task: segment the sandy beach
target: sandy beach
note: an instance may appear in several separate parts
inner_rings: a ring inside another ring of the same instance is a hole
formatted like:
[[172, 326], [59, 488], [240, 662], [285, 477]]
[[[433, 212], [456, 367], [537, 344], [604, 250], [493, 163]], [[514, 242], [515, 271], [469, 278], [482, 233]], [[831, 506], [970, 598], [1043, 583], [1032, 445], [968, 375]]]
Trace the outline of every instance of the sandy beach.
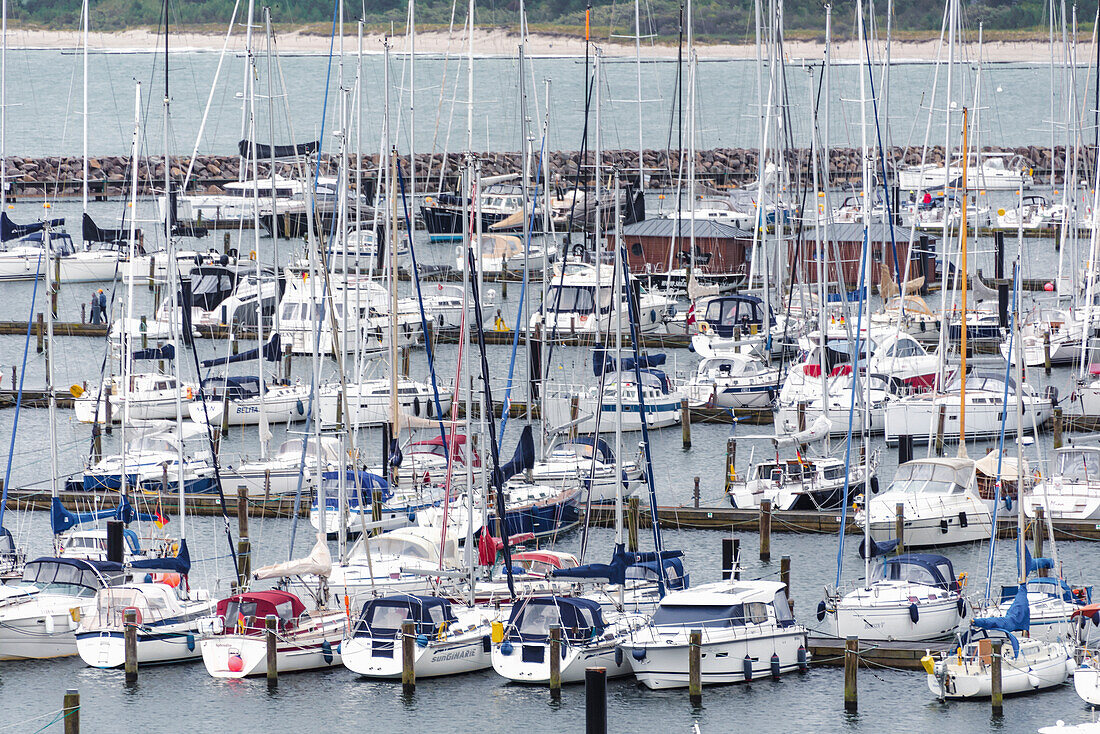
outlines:
[[[80, 31], [60, 31], [29, 29], [8, 29], [8, 49], [75, 49], [81, 46]], [[92, 32], [88, 46], [100, 52], [150, 51], [158, 48], [160, 39], [149, 28], [114, 32]], [[1049, 62], [1050, 52], [1046, 44], [1033, 41], [988, 41], [983, 45], [982, 56], [986, 62]], [[584, 39], [566, 35], [530, 34], [526, 53], [530, 56], [584, 56]], [[506, 29], [477, 29], [474, 38], [474, 53], [479, 56], [515, 56], [519, 41], [518, 34]], [[452, 34], [442, 31], [424, 31], [416, 35], [417, 54], [465, 54], [467, 42], [460, 30]], [[279, 52], [295, 54], [325, 54], [330, 50], [329, 36], [285, 30], [276, 36]], [[218, 51], [226, 45], [225, 33], [172, 32], [171, 47], [178, 51]], [[940, 54], [947, 58], [938, 41], [895, 41], [891, 53], [894, 61], [935, 61]], [[697, 46], [698, 57], [705, 59], [755, 59], [756, 49], [753, 44], [709, 44]], [[818, 41], [786, 41], [786, 56], [791, 61], [818, 61], [823, 58], [824, 44]], [[853, 40], [833, 43], [833, 59], [840, 63], [859, 61], [859, 44]], [[605, 40], [597, 43], [606, 57], [635, 57], [633, 44], [610, 43]], [[672, 45], [646, 45], [641, 48], [642, 55], [649, 59], [674, 58], [677, 50]], [[364, 53], [382, 53], [384, 38], [381, 34], [364, 35]], [[389, 39], [394, 53], [407, 52], [408, 40], [404, 35]], [[238, 31], [227, 41], [230, 52], [244, 49], [244, 35]], [[358, 43], [353, 31], [345, 36], [344, 51], [353, 53]], [[965, 55], [972, 57], [977, 53], [973, 44]]]

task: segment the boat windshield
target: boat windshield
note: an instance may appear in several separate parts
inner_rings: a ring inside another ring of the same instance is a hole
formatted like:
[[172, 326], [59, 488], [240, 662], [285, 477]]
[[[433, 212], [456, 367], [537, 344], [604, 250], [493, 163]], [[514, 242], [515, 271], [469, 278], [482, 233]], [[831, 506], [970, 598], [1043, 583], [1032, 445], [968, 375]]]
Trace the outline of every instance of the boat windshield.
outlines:
[[[733, 605], [663, 605], [658, 608], [652, 619], [653, 625], [658, 626], [728, 627], [739, 626], [746, 624], [746, 605], [735, 604]], [[766, 619], [766, 609], [763, 617]]]
[[134, 588], [103, 589], [98, 593], [95, 610], [92, 617], [83, 624], [87, 629], [99, 629], [111, 627], [122, 627], [124, 610], [134, 608], [139, 612], [141, 624], [153, 621], [162, 621], [174, 615], [174, 610], [170, 599], [165, 595], [145, 592]]
[[377, 554], [383, 556], [398, 556], [415, 558], [425, 560], [433, 560], [436, 556], [424, 545], [405, 539], [389, 537], [384, 535], [373, 539], [371, 542]]
[[35, 587], [44, 593], [85, 597], [93, 597], [104, 584], [103, 580], [92, 568], [83, 568], [72, 564], [44, 561], [27, 563], [22, 574], [22, 585]]
[[590, 314], [594, 312], [595, 304], [593, 288], [585, 286], [562, 285], [551, 287], [547, 298], [549, 309], [555, 312], [571, 312], [583, 314]]
[[1060, 453], [1059, 472], [1064, 481], [1077, 482], [1086, 482], [1100, 479], [1100, 453], [1092, 451], [1071, 450]]
[[919, 565], [908, 563], [879, 563], [872, 569], [870, 582], [883, 581], [899, 581], [938, 587], [939, 582], [928, 569]]
[[968, 481], [970, 472], [966, 470], [957, 470], [952, 467], [933, 463], [913, 462], [899, 467], [893, 481], [887, 491], [888, 493], [933, 495], [958, 494], [965, 491], [965, 485]]

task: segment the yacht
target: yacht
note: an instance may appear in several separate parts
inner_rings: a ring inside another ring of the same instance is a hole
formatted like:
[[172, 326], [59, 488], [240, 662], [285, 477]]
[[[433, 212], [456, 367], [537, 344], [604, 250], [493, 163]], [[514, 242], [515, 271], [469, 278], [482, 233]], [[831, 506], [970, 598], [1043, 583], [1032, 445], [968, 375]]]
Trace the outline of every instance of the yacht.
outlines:
[[[496, 234], [483, 234], [480, 238], [480, 247], [474, 247], [475, 266], [484, 274], [498, 276], [508, 273], [522, 273], [525, 265], [530, 273], [541, 273], [550, 267], [557, 254], [556, 246], [531, 242], [526, 249], [526, 254], [523, 240], [519, 236]], [[461, 272], [468, 264], [463, 250], [460, 245], [456, 250], [456, 269]]]
[[197, 391], [191, 383], [178, 383], [173, 375], [158, 373], [131, 373], [127, 380], [120, 376], [111, 376], [103, 387], [86, 390], [82, 388], [73, 402], [74, 414], [77, 420], [84, 423], [120, 423], [127, 414], [131, 422], [163, 419], [175, 420], [177, 413], [177, 402], [181, 403], [184, 416]]
[[807, 631], [794, 620], [782, 582], [760, 580], [726, 580], [665, 594], [648, 624], [633, 632], [624, 647], [628, 650], [627, 661], [639, 681], [649, 689], [683, 688], [689, 684], [689, 651], [691, 631], [701, 630], [701, 681], [703, 685], [748, 682], [757, 677], [772, 676], [808, 668]]
[[645, 423], [649, 430], [680, 424], [683, 392], [674, 386], [665, 372], [654, 367], [663, 363], [663, 355], [651, 355], [646, 359], [649, 366], [642, 369], [640, 390], [634, 370], [625, 368], [606, 376], [601, 400], [598, 387], [558, 386], [548, 391], [544, 399], [549, 424], [557, 428], [575, 425], [578, 432], [591, 433], [597, 431], [597, 413], [603, 413], [598, 422], [599, 432], [614, 432], [619, 425], [623, 431], [639, 431], [642, 427], [642, 400], [645, 404]]
[[997, 210], [994, 224], [994, 228], [1015, 231], [1030, 231], [1038, 229], [1051, 229], [1063, 223], [1067, 213], [1067, 206], [1060, 204], [1052, 204], [1047, 197], [1039, 195], [1029, 195], [1023, 197], [1020, 203], [1016, 206], [1011, 208], [1003, 207]]
[[[531, 471], [531, 481], [536, 484], [558, 486], [566, 482], [582, 482], [593, 502], [614, 501], [617, 483], [616, 476], [616, 457], [607, 442], [597, 437], [583, 436], [571, 439], [559, 436], [552, 441], [542, 460], [535, 463]], [[621, 466], [622, 478], [622, 496], [626, 498], [634, 494], [646, 481], [639, 463], [624, 458]]]
[[963, 160], [955, 157], [946, 168], [942, 163], [927, 163], [923, 165], [912, 165], [899, 168], [897, 174], [899, 188], [908, 191], [918, 191], [942, 189], [946, 186], [959, 186], [971, 190], [980, 189], [1002, 191], [1012, 191], [1030, 187], [1033, 182], [1031, 168], [1022, 156], [984, 152], [973, 154], [968, 163], [967, 180], [963, 182]]
[[[482, 192], [479, 198], [481, 225], [483, 231], [523, 231], [523, 190], [521, 185], [507, 182], [517, 177], [516, 173], [493, 177], [485, 177], [481, 179]], [[463, 232], [472, 218], [471, 205], [462, 195], [444, 193], [427, 197], [420, 209], [421, 217], [428, 232], [430, 241], [448, 241], [461, 240]], [[540, 230], [542, 226], [541, 209], [530, 199], [527, 206], [534, 206], [535, 213], [532, 231]]]
[[[577, 334], [609, 334], [616, 330], [620, 317], [624, 334], [629, 336], [630, 328], [629, 300], [625, 291], [616, 298], [613, 283], [613, 267], [605, 264], [599, 271], [593, 266], [570, 268], [562, 274], [555, 274], [548, 284], [546, 299], [541, 308], [531, 316], [530, 327], [544, 329], [547, 337]], [[673, 301], [667, 297], [642, 290], [636, 279], [631, 278], [634, 296], [633, 301], [637, 305], [638, 327], [642, 333], [658, 331], [668, 318], [673, 308]]]
[[703, 358], [697, 367], [695, 375], [684, 385], [684, 391], [694, 405], [704, 405], [711, 408], [733, 409], [752, 408], [770, 408], [779, 390], [781, 370], [767, 365], [760, 359], [751, 354], [729, 351], [715, 352], [706, 345], [704, 351], [696, 350]]
[[306, 420], [306, 404], [309, 400], [309, 386], [301, 383], [270, 383], [262, 385], [259, 377], [255, 375], [211, 377], [202, 380], [203, 401], [196, 400], [187, 405], [187, 413], [196, 424], [208, 424], [212, 426], [232, 425], [236, 426], [261, 424], [264, 420], [273, 424]]
[[1029, 491], [1025, 493], [1021, 505], [1026, 517], [1034, 518], [1040, 508], [1052, 521], [1069, 520], [1100, 522], [1100, 446], [1071, 445], [1055, 449], [1051, 470]]
[[[306, 441], [300, 438], [287, 439], [278, 446], [273, 455], [265, 459], [244, 457], [237, 463], [226, 462], [221, 468], [223, 483], [230, 487], [247, 486], [249, 498], [267, 498], [271, 496], [296, 494], [301, 479], [303, 490], [310, 491], [316, 487], [321, 471], [335, 471], [341, 464], [342, 451], [339, 439], [322, 435], [319, 439], [311, 437]], [[309, 443], [304, 454], [303, 443]]]
[[[275, 214], [283, 214], [305, 195], [305, 188], [301, 181], [275, 176], [274, 181], [269, 177], [225, 183], [221, 193], [190, 194], [177, 197], [176, 216], [181, 220], [199, 223], [226, 224], [251, 224], [255, 218], [258, 208], [260, 217], [271, 218], [273, 208]], [[165, 200], [162, 195], [157, 201], [162, 220], [166, 214]]]
[[[346, 420], [347, 425], [374, 426], [392, 422], [391, 380], [387, 378], [376, 378], [347, 383], [346, 388], [346, 400], [347, 416], [343, 416], [342, 392], [339, 383], [330, 383], [322, 386], [318, 391], [319, 414], [323, 425], [334, 425]], [[425, 419], [441, 419], [450, 414], [453, 392], [445, 388], [435, 389], [429, 384], [403, 377], [398, 380], [398, 406], [402, 414]], [[437, 395], [441, 412], [436, 410]]]
[[832, 457], [803, 456], [799, 454], [793, 459], [765, 461], [753, 464], [746, 479], [741, 482], [730, 482], [729, 499], [732, 506], [738, 509], [757, 509], [763, 499], [771, 500], [773, 509], [781, 511], [837, 509], [845, 503], [845, 487], [847, 483], [849, 499], [868, 491], [877, 492], [878, 482], [876, 474], [879, 457], [875, 450], [869, 460], [870, 472], [864, 462], [853, 461], [846, 472], [844, 460]]

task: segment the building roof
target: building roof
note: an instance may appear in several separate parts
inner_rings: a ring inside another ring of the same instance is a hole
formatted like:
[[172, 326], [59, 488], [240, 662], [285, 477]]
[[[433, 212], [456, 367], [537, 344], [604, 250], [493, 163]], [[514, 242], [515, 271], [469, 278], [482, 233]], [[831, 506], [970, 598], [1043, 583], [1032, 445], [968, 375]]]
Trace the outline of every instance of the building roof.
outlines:
[[[891, 229], [886, 223], [874, 222], [868, 226], [868, 235], [871, 242], [888, 244], [892, 241], [898, 244], [908, 243], [910, 239], [911, 229], [900, 225], [893, 225], [891, 238]], [[864, 235], [864, 227], [862, 223], [831, 223], [828, 227], [829, 240], [840, 242], [862, 242]], [[803, 231], [805, 239], [809, 241], [818, 241], [818, 232], [825, 233], [825, 228], [818, 229], [812, 226], [806, 226]], [[912, 239], [917, 244], [922, 236], [926, 237], [931, 241], [937, 241], [936, 236], [923, 232], [915, 232]]]
[[[692, 223], [690, 219], [653, 218], [627, 225], [622, 228], [622, 236], [675, 238], [679, 227], [680, 239], [685, 240], [690, 239]], [[695, 238], [700, 239], [752, 239], [754, 233], [734, 226], [704, 219], [695, 219], [694, 224]]]

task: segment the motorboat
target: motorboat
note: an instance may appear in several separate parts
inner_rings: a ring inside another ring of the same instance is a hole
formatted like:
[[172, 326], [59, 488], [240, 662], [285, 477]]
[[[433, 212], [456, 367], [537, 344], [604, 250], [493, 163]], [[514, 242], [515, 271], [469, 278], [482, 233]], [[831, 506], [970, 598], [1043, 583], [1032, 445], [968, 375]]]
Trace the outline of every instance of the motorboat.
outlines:
[[643, 334], [661, 330], [675, 304], [669, 297], [642, 289], [637, 278], [631, 278], [632, 299], [623, 290], [617, 298], [615, 294], [613, 266], [605, 265], [598, 270], [594, 265], [567, 269], [564, 273], [555, 275], [548, 284], [546, 299], [538, 311], [531, 316], [530, 327], [543, 329], [548, 337], [570, 334], [610, 334], [616, 329], [620, 319], [625, 334], [629, 333], [631, 316], [630, 311], [631, 300], [637, 306], [638, 328]]
[[187, 409], [197, 392], [191, 383], [178, 383], [174, 375], [158, 373], [131, 373], [128, 377], [112, 376], [103, 387], [77, 390], [80, 394], [73, 401], [74, 414], [77, 420], [84, 423], [120, 423], [126, 415], [132, 421], [175, 419], [177, 415], [177, 403], [181, 404], [182, 412], [186, 415]]
[[[391, 380], [387, 378], [374, 378], [347, 383], [346, 390], [338, 383], [331, 383], [321, 386], [318, 391], [319, 414], [323, 424], [334, 425], [343, 421], [352, 426], [373, 426], [392, 422]], [[453, 392], [445, 388], [436, 389], [430, 384], [402, 377], [397, 382], [398, 404], [401, 413], [418, 418], [439, 419], [450, 414]], [[346, 399], [347, 416], [342, 415]], [[440, 411], [436, 410], [437, 398]]]
[[[571, 438], [558, 436], [550, 445], [541, 461], [536, 462], [532, 469], [530, 478], [533, 483], [559, 487], [564, 483], [583, 483], [593, 502], [613, 501], [618, 483], [616, 479], [616, 457], [607, 442], [597, 437], [582, 436]], [[637, 462], [624, 459], [621, 466], [622, 478], [622, 497], [628, 497], [635, 493], [645, 482], [644, 474]]]
[[988, 540], [992, 533], [991, 505], [980, 496], [977, 486], [977, 471], [974, 460], [963, 458], [921, 458], [901, 464], [887, 490], [865, 500], [864, 508], [857, 513], [856, 522], [862, 527], [869, 517], [871, 539], [880, 545], [896, 539], [896, 524], [897, 506], [902, 504], [904, 515], [904, 543], [906, 550]]
[[771, 501], [773, 509], [780, 511], [837, 509], [845, 503], [845, 486], [848, 498], [854, 498], [857, 494], [877, 491], [878, 483], [876, 472], [879, 458], [877, 450], [864, 462], [852, 461], [846, 471], [844, 460], [827, 456], [803, 456], [800, 452], [794, 458], [770, 460], [754, 463], [744, 481], [730, 483], [728, 494], [731, 505], [738, 509], [757, 509], [764, 498]]
[[967, 162], [966, 181], [963, 181], [964, 162], [961, 157], [954, 157], [948, 165], [939, 163], [905, 166], [897, 170], [898, 186], [906, 191], [922, 191], [957, 186], [972, 190], [1012, 191], [1030, 187], [1033, 182], [1031, 167], [1022, 156], [984, 152], [970, 153], [971, 159]]
[[[257, 216], [271, 218], [273, 209], [277, 216], [287, 211], [305, 195], [305, 187], [302, 181], [277, 176], [272, 177], [261, 177], [254, 180], [235, 181], [224, 184], [221, 192], [183, 195], [177, 198], [175, 216], [184, 221], [215, 224], [243, 224], [253, 222]], [[158, 198], [158, 208], [162, 219], [168, 214], [164, 196]]]
[[[515, 174], [480, 179], [482, 190], [478, 199], [477, 206], [483, 231], [523, 231], [524, 195], [522, 185], [507, 182], [516, 178]], [[428, 232], [430, 241], [450, 241], [459, 240], [473, 217], [470, 201], [458, 194], [443, 193], [425, 198], [420, 210], [422, 219]], [[542, 226], [541, 208], [536, 205], [532, 223], [532, 230], [539, 230]]]
[[341, 656], [344, 666], [366, 678], [393, 679], [401, 678], [403, 669], [402, 640], [402, 625], [408, 622], [413, 623], [416, 642], [414, 649], [413, 668], [418, 678], [437, 677], [477, 671], [491, 667], [490, 648], [491, 623], [496, 621], [499, 610], [482, 606], [460, 606], [440, 597], [408, 594], [396, 594], [366, 601], [348, 637], [341, 644]]
[[1022, 510], [1029, 519], [1036, 517], [1038, 509], [1042, 509], [1045, 516], [1054, 521], [1065, 520], [1100, 521], [1100, 447], [1075, 444], [1055, 449], [1051, 470], [1022, 498]]
[[[701, 354], [711, 353], [724, 355], [733, 352], [754, 351], [759, 354], [781, 355], [793, 351], [803, 327], [798, 321], [786, 314], [775, 314], [760, 297], [746, 294], [730, 294], [706, 298], [696, 304], [695, 317], [698, 334], [692, 338], [692, 347]], [[667, 327], [670, 332], [681, 330], [672, 326], [676, 321], [672, 319]]]
[[[226, 462], [221, 468], [222, 480], [228, 486], [235, 487], [246, 486], [249, 498], [267, 498], [274, 496], [295, 494], [301, 480], [303, 490], [309, 492], [314, 489], [321, 473], [325, 471], [335, 471], [341, 464], [342, 451], [339, 439], [322, 435], [319, 440], [311, 437], [307, 441], [300, 438], [287, 439], [266, 459], [245, 457], [238, 463]], [[303, 444], [307, 445], [303, 454]]]
[[60, 557], [44, 557], [25, 563], [20, 581], [0, 586], [0, 660], [38, 659], [77, 655], [76, 631], [80, 619], [93, 611], [96, 594], [102, 589], [120, 585], [128, 580], [129, 575], [121, 563]]
[[1087, 328], [1086, 320], [1071, 310], [1059, 309], [1053, 312], [1041, 313], [1023, 322], [1015, 343], [1010, 350], [1010, 342], [1007, 338], [1000, 344], [1000, 351], [1007, 361], [1010, 357], [1014, 363], [1018, 354], [1023, 353], [1024, 367], [1041, 367], [1048, 361], [1053, 365], [1069, 364], [1080, 360], [1082, 345], [1085, 340]]
[[233, 426], [261, 424], [265, 421], [272, 424], [301, 421], [306, 419], [306, 404], [309, 400], [309, 386], [300, 382], [290, 383], [262, 383], [257, 375], [227, 376], [221, 377], [209, 377], [202, 380], [201, 393], [204, 399], [191, 402], [187, 407], [188, 414], [194, 423], [215, 426], [229, 425]]
[[1018, 428], [1024, 432], [1029, 432], [1045, 424], [1052, 414], [1051, 400], [1043, 397], [1027, 382], [1018, 386], [1014, 378], [1006, 376], [1003, 371], [973, 369], [965, 376], [965, 406], [962, 402], [963, 378], [960, 374], [953, 375], [942, 390], [909, 395], [887, 403], [885, 407], [885, 437], [888, 445], [895, 445], [901, 436], [911, 436], [915, 439], [925, 439], [939, 434], [939, 416], [942, 408], [944, 417], [942, 434], [946, 440], [957, 440], [963, 420], [963, 408], [965, 407], [965, 436], [969, 438], [996, 437], [1003, 432], [1010, 435], [1017, 431], [1017, 412], [1006, 407], [1005, 395], [1014, 396], [1019, 389], [1023, 406], [1024, 424]]
[[[876, 560], [867, 579], [843, 595], [838, 591], [829, 591], [818, 607], [818, 620], [825, 623], [829, 632], [841, 639], [856, 635], [862, 640], [912, 641], [917, 642], [953, 636], [959, 631], [970, 610], [950, 560], [941, 555], [926, 553], [905, 553]], [[872, 554], [878, 548], [872, 544]]]
[[622, 648], [631, 638], [631, 634], [641, 629], [647, 622], [647, 616], [628, 612], [607, 613], [597, 601], [580, 597], [536, 596], [517, 601], [512, 607], [508, 621], [495, 630], [491, 651], [492, 666], [497, 673], [508, 680], [521, 683], [546, 684], [550, 679], [551, 627], [556, 626], [561, 630], [559, 678], [563, 684], [584, 681], [586, 668], [596, 666], [604, 668], [609, 678], [630, 675], [631, 669]]
[[180, 442], [184, 444], [183, 472], [187, 492], [204, 493], [214, 488], [214, 474], [208, 451], [201, 451], [189, 456], [186, 447], [188, 441], [205, 438], [205, 430], [187, 421], [178, 430], [154, 423], [145, 428], [135, 430], [139, 434], [129, 441], [125, 453], [106, 455], [86, 467], [80, 480], [70, 487], [87, 491], [120, 489], [123, 483], [122, 476], [125, 471], [127, 485], [136, 488], [145, 487], [159, 489], [165, 478], [178, 476], [179, 470]]
[[114, 280], [125, 263], [126, 255], [116, 247], [110, 247], [100, 243], [92, 244], [85, 249], [75, 248], [71, 235], [62, 231], [52, 231], [47, 235], [43, 230], [31, 233], [12, 243], [4, 250], [0, 251], [0, 280], [32, 280], [43, 277], [48, 272], [51, 280], [63, 283], [98, 282]]
[[134, 610], [137, 627], [136, 640], [136, 658], [139, 665], [181, 662], [197, 659], [201, 656], [199, 644], [200, 620], [210, 616], [217, 607], [205, 590], [188, 591], [177, 573], [173, 574], [163, 582], [131, 584], [101, 589], [96, 596], [93, 613], [82, 619], [75, 633], [78, 652], [87, 665], [99, 668], [119, 668], [125, 664], [125, 613]]
[[693, 630], [701, 631], [700, 676], [702, 685], [748, 682], [758, 677], [770, 676], [777, 677], [783, 673], [807, 669], [807, 632], [793, 617], [783, 584], [775, 581], [730, 579], [665, 594], [648, 624], [633, 632], [624, 646], [629, 653], [625, 657], [638, 680], [649, 689], [683, 688], [689, 684], [689, 649]]
[[1013, 208], [1004, 207], [997, 209], [993, 225], [997, 229], [1016, 231], [1022, 229], [1028, 232], [1039, 229], [1051, 229], [1063, 223], [1067, 213], [1067, 207], [1062, 204], [1052, 204], [1047, 197], [1040, 195], [1029, 195], [1022, 197], [1019, 204]]
[[[530, 242], [526, 248], [520, 236], [486, 233], [481, 235], [478, 241], [480, 246], [474, 248], [474, 257], [475, 267], [484, 274], [498, 276], [508, 273], [522, 273], [525, 265], [530, 273], [540, 273], [550, 268], [557, 254], [556, 246]], [[459, 245], [456, 249], [456, 269], [460, 271], [469, 266], [464, 250]]]
[[700, 362], [693, 377], [687, 381], [683, 389], [693, 404], [722, 409], [770, 408], [779, 390], [780, 369], [769, 366], [753, 355], [740, 352], [723, 352], [717, 353], [710, 351]]

